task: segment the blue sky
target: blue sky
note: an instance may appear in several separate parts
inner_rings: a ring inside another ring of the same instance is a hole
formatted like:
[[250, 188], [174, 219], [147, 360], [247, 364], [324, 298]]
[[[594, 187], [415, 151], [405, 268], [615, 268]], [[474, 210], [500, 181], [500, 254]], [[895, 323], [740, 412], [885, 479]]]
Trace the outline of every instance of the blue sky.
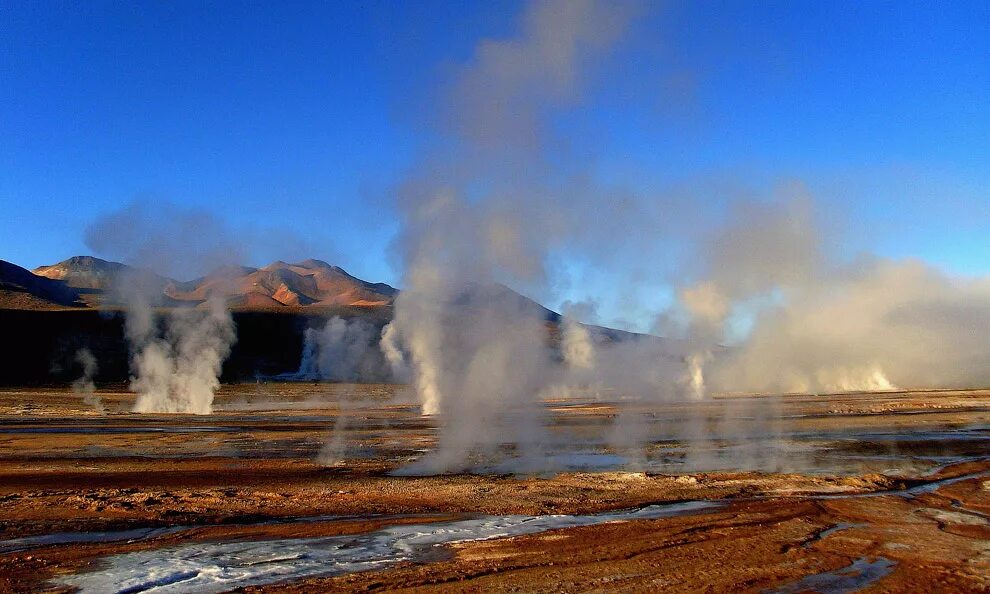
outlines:
[[[210, 209], [244, 235], [259, 239], [254, 265], [275, 257], [315, 257], [335, 262], [365, 279], [398, 283], [400, 275], [387, 251], [397, 225], [388, 200], [391, 188], [413, 162], [425, 133], [417, 118], [452, 67], [469, 58], [478, 39], [511, 35], [522, 5], [516, 2], [53, 2], [0, 2], [0, 258], [31, 267], [87, 252], [83, 231], [92, 221], [135, 200], [165, 201]], [[582, 106], [560, 122], [595, 150], [595, 176], [643, 193], [718, 178], [760, 193], [785, 180], [802, 180], [824, 209], [845, 220], [844, 239], [852, 249], [872, 249], [884, 255], [921, 257], [960, 274], [990, 274], [990, 2], [687, 2], [649, 5], [601, 74]], [[598, 289], [592, 286], [558, 295], [559, 299], [589, 297]]]

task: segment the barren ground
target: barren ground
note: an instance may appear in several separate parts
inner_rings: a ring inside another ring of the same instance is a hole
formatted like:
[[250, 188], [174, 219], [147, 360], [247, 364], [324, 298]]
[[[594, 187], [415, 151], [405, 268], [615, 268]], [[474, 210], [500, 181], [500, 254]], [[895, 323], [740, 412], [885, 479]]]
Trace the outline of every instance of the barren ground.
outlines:
[[[990, 591], [990, 391], [962, 391], [735, 398], [697, 406], [671, 405], [647, 410], [609, 402], [606, 395], [547, 403], [554, 468], [531, 475], [500, 473], [498, 462], [480, 458], [474, 467], [493, 472], [422, 477], [395, 475], [436, 445], [436, 428], [387, 385], [265, 384], [222, 388], [213, 416], [127, 414], [134, 397], [122, 388], [100, 390], [108, 414], [98, 415], [66, 389], [0, 391], [0, 591], [71, 591], [74, 577], [104, 574], [142, 550], [166, 560], [186, 549], [230, 543], [273, 543], [272, 550], [334, 536], [377, 534], [381, 529], [507, 516], [582, 515], [688, 501], [717, 501], [719, 505], [655, 519], [633, 519], [427, 547], [399, 559], [333, 575], [290, 573], [305, 555], [264, 561], [286, 568], [286, 579], [259, 580], [253, 568], [213, 588], [273, 592], [405, 590], [414, 591], [933, 592]], [[637, 426], [647, 445], [625, 448], [609, 437], [614, 418], [629, 414], [648, 421]], [[197, 591], [183, 579], [146, 581], [129, 591]], [[707, 427], [704, 439], [681, 432], [687, 418]]]

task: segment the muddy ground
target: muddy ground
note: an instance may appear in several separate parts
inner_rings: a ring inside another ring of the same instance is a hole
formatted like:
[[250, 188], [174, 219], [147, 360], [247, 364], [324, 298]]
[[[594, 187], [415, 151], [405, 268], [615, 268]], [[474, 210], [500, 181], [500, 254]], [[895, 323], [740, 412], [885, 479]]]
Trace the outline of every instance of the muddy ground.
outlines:
[[[552, 465], [528, 474], [511, 473], [512, 449], [472, 461], [475, 474], [459, 472], [437, 476], [400, 476], [437, 445], [435, 421], [420, 417], [395, 385], [262, 384], [222, 388], [213, 416], [128, 414], [133, 398], [123, 387], [102, 389], [99, 395], [108, 414], [98, 414], [67, 389], [0, 391], [0, 591], [72, 591], [72, 576], [106, 573], [123, 554], [154, 550], [166, 559], [181, 547], [236, 542], [278, 542], [370, 533], [399, 525], [435, 525], [477, 517], [579, 515], [689, 501], [716, 501], [718, 506], [658, 519], [637, 519], [445, 545], [362, 571], [300, 575], [283, 580], [223, 582], [228, 590], [309, 592], [402, 589], [413, 591], [933, 592], [990, 591], [990, 391], [950, 391], [719, 399], [711, 404], [637, 407], [596, 394], [546, 404]], [[648, 421], [636, 446], [615, 442], [614, 422], [631, 414]], [[140, 581], [131, 591], [196, 591], [192, 583]], [[706, 428], [702, 433], [683, 434], [686, 418]], [[293, 560], [278, 561], [290, 571]]]

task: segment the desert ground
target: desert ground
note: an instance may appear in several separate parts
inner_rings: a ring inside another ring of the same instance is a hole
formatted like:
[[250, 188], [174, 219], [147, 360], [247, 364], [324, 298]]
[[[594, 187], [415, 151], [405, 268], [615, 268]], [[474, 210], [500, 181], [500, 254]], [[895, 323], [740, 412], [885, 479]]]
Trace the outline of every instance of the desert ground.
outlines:
[[0, 591], [49, 592], [362, 592], [376, 590], [456, 592], [977, 592], [990, 590], [990, 390], [725, 397], [701, 403], [635, 404], [601, 393], [545, 402], [546, 445], [542, 465], [521, 472], [511, 449], [479, 454], [467, 471], [418, 476], [416, 462], [437, 447], [437, 420], [421, 417], [397, 385], [266, 383], [222, 387], [211, 416], [130, 414], [134, 396], [123, 386], [101, 386], [102, 415], [67, 388], [0, 390]]

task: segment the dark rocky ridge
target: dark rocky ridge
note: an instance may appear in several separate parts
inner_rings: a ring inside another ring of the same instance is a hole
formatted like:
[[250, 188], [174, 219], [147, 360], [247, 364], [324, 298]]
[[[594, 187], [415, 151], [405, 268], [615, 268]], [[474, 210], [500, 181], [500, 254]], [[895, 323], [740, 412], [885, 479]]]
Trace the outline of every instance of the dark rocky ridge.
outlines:
[[21, 267], [6, 261], [0, 260], [0, 307], [6, 308], [29, 309], [43, 308], [47, 306], [54, 307], [79, 307], [83, 305], [80, 292], [64, 282], [36, 275]]

